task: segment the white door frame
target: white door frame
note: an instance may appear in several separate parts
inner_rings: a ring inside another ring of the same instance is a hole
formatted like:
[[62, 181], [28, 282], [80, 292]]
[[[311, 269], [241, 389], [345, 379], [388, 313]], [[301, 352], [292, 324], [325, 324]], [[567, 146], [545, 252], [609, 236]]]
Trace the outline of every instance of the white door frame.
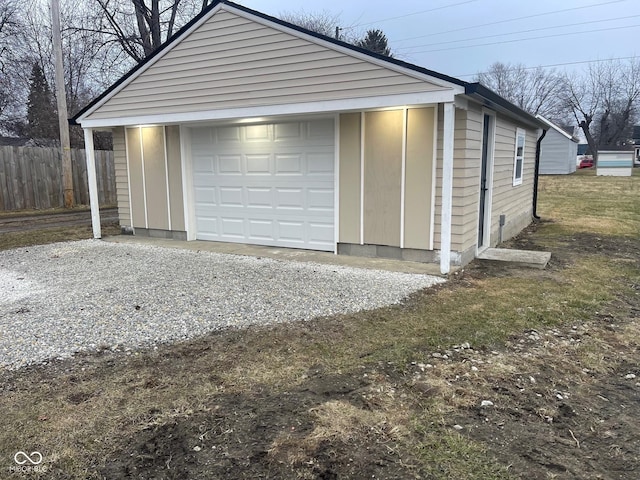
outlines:
[[[479, 226], [476, 230], [476, 255], [490, 247], [491, 235], [491, 223], [492, 217], [494, 164], [495, 150], [495, 138], [497, 118], [495, 111], [484, 108], [482, 110], [482, 132], [484, 132], [484, 119], [486, 114], [491, 118], [489, 126], [488, 136], [486, 172], [487, 176], [486, 180], [487, 186], [487, 191], [484, 199], [485, 203], [484, 208], [484, 218], [482, 246], [479, 245], [477, 241]], [[482, 193], [480, 190], [481, 186], [479, 184], [478, 205], [478, 209], [476, 217], [479, 223], [480, 211], [480, 200]], [[482, 167], [482, 152], [483, 148], [484, 134], [481, 135], [480, 159], [480, 170]], [[479, 178], [481, 182], [482, 172], [480, 171]]]

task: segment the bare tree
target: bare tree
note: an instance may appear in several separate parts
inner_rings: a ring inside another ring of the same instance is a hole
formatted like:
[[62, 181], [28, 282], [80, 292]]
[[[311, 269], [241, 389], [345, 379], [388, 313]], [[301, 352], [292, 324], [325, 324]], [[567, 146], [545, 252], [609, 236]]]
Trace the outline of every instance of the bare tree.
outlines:
[[318, 12], [308, 12], [304, 11], [296, 12], [284, 12], [280, 13], [279, 18], [287, 22], [301, 27], [306, 29], [323, 35], [340, 39], [342, 38], [342, 29], [340, 26], [340, 16], [325, 10]]
[[640, 97], [640, 61], [635, 60], [625, 64], [618, 62], [608, 62], [603, 65], [603, 73], [600, 77], [602, 84], [601, 90], [603, 94], [602, 105], [602, 111], [597, 120], [595, 132], [599, 148], [606, 147], [618, 147], [625, 144], [631, 138], [631, 131], [637, 112], [637, 103]]
[[567, 116], [567, 110], [560, 97], [562, 86], [562, 77], [554, 70], [546, 70], [541, 67], [531, 69], [521, 64], [506, 64], [497, 61], [485, 72], [479, 73], [476, 79], [481, 83], [512, 103], [533, 115], [539, 114], [556, 121], [564, 121]]
[[12, 94], [13, 87], [12, 76], [12, 66], [14, 55], [17, 45], [17, 34], [20, 29], [21, 21], [19, 14], [18, 2], [14, 0], [5, 0], [0, 3], [0, 128], [6, 128], [4, 124], [8, 112], [16, 108], [15, 98]]
[[129, 57], [136, 62], [140, 62], [158, 48], [182, 26], [208, 5], [208, 0], [95, 0], [96, 9], [93, 13], [93, 27], [84, 26], [83, 30], [91, 32], [102, 37], [105, 44], [114, 43]]
[[564, 79], [563, 100], [572, 113], [587, 140], [591, 152], [596, 162], [599, 148], [620, 146], [629, 140], [630, 130], [637, 115], [640, 96], [640, 63], [637, 59], [624, 63], [617, 61], [612, 61], [590, 64], [583, 76], [568, 73]]

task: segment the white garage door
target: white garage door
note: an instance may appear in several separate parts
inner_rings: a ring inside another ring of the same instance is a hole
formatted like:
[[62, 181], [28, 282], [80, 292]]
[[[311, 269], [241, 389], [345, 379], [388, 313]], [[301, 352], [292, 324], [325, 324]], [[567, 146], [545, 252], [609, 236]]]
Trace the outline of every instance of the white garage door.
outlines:
[[191, 132], [197, 239], [246, 243], [333, 251], [335, 246], [334, 231], [334, 125], [331, 119], [257, 125], [193, 128]]

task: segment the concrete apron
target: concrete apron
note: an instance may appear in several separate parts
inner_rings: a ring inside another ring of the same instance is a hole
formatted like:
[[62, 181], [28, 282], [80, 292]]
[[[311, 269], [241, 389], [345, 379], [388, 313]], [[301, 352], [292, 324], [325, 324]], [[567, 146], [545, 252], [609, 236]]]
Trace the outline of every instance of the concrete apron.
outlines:
[[[371, 269], [414, 274], [424, 274], [442, 277], [439, 270], [439, 265], [406, 261], [394, 259], [361, 257], [334, 254], [326, 252], [278, 247], [274, 247], [236, 243], [205, 241], [186, 241], [138, 236], [121, 235], [117, 236], [103, 237], [105, 242], [137, 244], [197, 251], [206, 251], [224, 254], [241, 255], [286, 260]], [[451, 273], [457, 271], [460, 267], [451, 266]]]

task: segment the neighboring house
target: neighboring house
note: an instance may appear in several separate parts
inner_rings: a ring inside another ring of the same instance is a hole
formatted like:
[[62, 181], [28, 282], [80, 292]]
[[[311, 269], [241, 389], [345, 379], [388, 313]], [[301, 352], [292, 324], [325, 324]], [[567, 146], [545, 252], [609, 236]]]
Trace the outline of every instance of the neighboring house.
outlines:
[[[88, 152], [92, 151], [93, 129], [113, 130], [120, 224], [140, 235], [245, 243], [330, 251], [341, 254], [376, 256], [438, 263], [445, 274], [452, 264], [465, 265], [484, 249], [518, 233], [532, 221], [537, 139], [547, 125], [477, 83], [469, 83], [329, 38], [230, 2], [217, 0], [154, 53], [86, 107], [72, 121], [83, 126]], [[93, 200], [94, 236], [100, 237], [99, 213]], [[90, 172], [90, 186], [95, 195], [95, 181]]]
[[537, 117], [548, 126], [547, 132], [541, 143], [539, 174], [569, 174], [576, 171], [576, 160], [579, 140], [565, 128], [560, 127], [542, 116], [537, 114]]
[[599, 176], [631, 176], [633, 167], [634, 157], [634, 150], [632, 146], [626, 147], [613, 147], [616, 149], [610, 149], [602, 148], [598, 150], [597, 170], [596, 174]]

